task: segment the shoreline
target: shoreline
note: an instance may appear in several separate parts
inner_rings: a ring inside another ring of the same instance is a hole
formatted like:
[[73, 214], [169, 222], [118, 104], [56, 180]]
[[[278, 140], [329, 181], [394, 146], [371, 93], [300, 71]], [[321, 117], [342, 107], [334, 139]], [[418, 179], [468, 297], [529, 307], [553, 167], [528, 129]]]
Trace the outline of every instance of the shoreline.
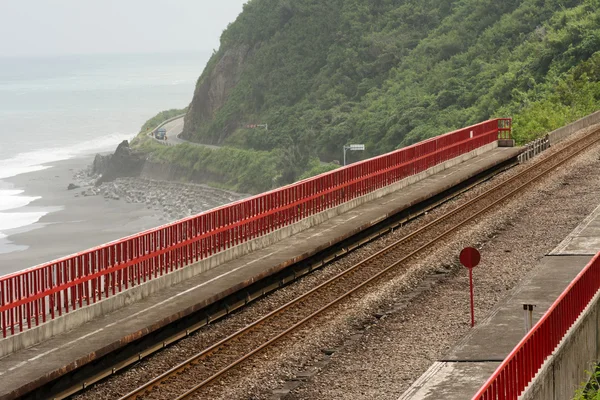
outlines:
[[[11, 190], [24, 190], [19, 196], [39, 197], [25, 206], [4, 211], [5, 214], [47, 213], [36, 222], [22, 227], [4, 231], [7, 237], [0, 236], [0, 276], [36, 266], [166, 224], [178, 219], [199, 213], [242, 198], [246, 195], [202, 185], [181, 182], [159, 181], [142, 178], [120, 178], [112, 182], [107, 182], [98, 187], [89, 186], [94, 180], [82, 173], [91, 165], [95, 154], [45, 164], [51, 168], [26, 173], [0, 180], [0, 188]], [[81, 186], [68, 191], [70, 183]]]
[[25, 213], [48, 212], [35, 223], [4, 232], [8, 237], [0, 239], [0, 248], [7, 252], [0, 254], [0, 276], [28, 268], [116, 240], [129, 235], [164, 224], [154, 210], [117, 200], [111, 200], [98, 196], [76, 196], [84, 187], [73, 190], [67, 190], [68, 184], [77, 182], [73, 175], [91, 164], [95, 155], [90, 155], [49, 163], [50, 168], [2, 179], [4, 187], [11, 186], [15, 190], [23, 190], [22, 196], [41, 197], [22, 207], [8, 210], [3, 213]]

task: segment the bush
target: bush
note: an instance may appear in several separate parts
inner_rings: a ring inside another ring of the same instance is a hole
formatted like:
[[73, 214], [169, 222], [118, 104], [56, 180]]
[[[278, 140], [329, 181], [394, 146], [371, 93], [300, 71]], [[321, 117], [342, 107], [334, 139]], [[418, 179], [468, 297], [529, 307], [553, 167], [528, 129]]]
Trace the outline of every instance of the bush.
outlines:
[[308, 170], [303, 173], [299, 178], [299, 180], [307, 179], [308, 178], [324, 173], [334, 170], [340, 167], [340, 165], [329, 163], [323, 163], [317, 158], [312, 158], [309, 164]]
[[180, 179], [191, 181], [202, 182], [223, 187], [242, 193], [259, 193], [273, 188], [279, 172], [279, 154], [275, 152], [264, 152], [223, 147], [216, 150], [187, 143], [175, 146], [165, 146], [154, 141], [149, 138], [145, 138], [136, 144], [136, 148], [147, 153], [152, 161], [178, 167], [181, 174]]
[[597, 367], [594, 373], [588, 372], [590, 378], [588, 382], [582, 383], [580, 387], [576, 392], [574, 400], [600, 400], [600, 371]]

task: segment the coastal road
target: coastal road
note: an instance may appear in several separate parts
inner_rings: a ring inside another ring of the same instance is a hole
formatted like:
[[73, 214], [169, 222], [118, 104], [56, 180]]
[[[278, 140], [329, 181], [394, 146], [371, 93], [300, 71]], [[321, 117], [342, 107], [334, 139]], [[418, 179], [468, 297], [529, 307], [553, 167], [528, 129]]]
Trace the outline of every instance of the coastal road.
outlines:
[[214, 149], [218, 149], [220, 146], [204, 144], [197, 143], [188, 141], [179, 137], [179, 135], [183, 132], [184, 122], [184, 118], [182, 117], [168, 123], [163, 126], [167, 131], [167, 142], [171, 145], [176, 145], [184, 143], [189, 143], [196, 146], [200, 146], [209, 148]]
[[[178, 145], [184, 143], [188, 143], [195, 146], [199, 146], [208, 148], [213, 149], [219, 149], [221, 146], [212, 145], [193, 142], [188, 141], [179, 137], [179, 135], [183, 132], [184, 122], [184, 117], [182, 117], [169, 122], [163, 126], [167, 131], [167, 140], [166, 142], [170, 145]], [[320, 161], [321, 165], [328, 165], [331, 163]]]

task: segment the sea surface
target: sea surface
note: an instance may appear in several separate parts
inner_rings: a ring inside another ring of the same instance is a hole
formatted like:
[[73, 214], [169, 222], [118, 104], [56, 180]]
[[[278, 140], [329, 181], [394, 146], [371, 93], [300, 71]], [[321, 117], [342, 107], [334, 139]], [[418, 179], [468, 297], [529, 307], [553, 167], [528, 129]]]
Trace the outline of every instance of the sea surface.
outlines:
[[210, 52], [164, 54], [63, 56], [39, 58], [0, 58], [0, 253], [14, 251], [14, 247], [8, 246], [10, 234], [36, 222], [51, 210], [24, 212], [19, 210], [40, 197], [26, 196], [21, 188], [16, 188], [2, 179], [47, 168], [52, 162], [114, 149], [120, 141], [134, 137], [144, 122], [161, 110], [186, 107], [191, 100], [195, 84], [210, 56]]

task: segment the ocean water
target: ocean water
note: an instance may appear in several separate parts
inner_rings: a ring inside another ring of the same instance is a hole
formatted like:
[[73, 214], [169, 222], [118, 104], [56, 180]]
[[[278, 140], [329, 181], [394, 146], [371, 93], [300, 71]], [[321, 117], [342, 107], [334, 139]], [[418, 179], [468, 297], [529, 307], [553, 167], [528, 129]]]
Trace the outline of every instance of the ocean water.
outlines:
[[186, 107], [191, 100], [195, 84], [210, 56], [208, 52], [170, 54], [65, 56], [38, 58], [0, 58], [0, 252], [15, 251], [15, 247], [5, 246], [11, 233], [35, 223], [51, 210], [41, 210], [33, 212], [21, 212], [24, 207], [38, 198], [24, 195], [20, 188], [14, 188], [2, 180], [20, 174], [46, 169], [51, 162], [114, 149], [123, 139], [131, 139], [139, 130], [142, 124], [158, 112], [166, 109]]

